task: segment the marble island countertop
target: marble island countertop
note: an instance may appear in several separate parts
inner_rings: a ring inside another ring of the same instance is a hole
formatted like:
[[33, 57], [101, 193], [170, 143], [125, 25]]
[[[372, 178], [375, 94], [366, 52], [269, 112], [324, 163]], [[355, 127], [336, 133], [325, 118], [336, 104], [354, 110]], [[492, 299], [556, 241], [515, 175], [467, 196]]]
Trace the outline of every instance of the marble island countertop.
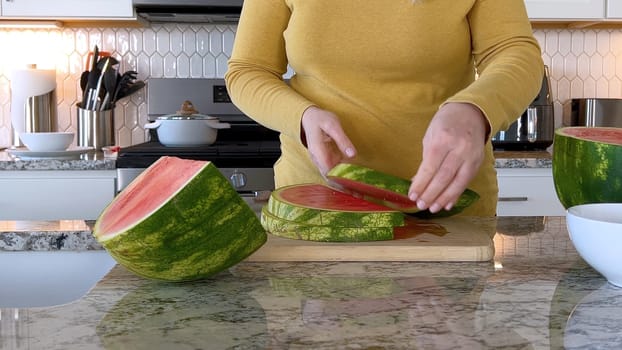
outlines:
[[[85, 296], [70, 304], [47, 307], [0, 310], [0, 348], [17, 349], [384, 349], [540, 349], [619, 348], [622, 343], [622, 290], [611, 286], [578, 256], [568, 237], [564, 217], [499, 217], [494, 242], [496, 252], [493, 261], [481, 263], [387, 262], [241, 263], [205, 281], [173, 284], [144, 280], [118, 265]], [[71, 222], [0, 222], [0, 254], [5, 254], [21, 240], [21, 249], [40, 250], [44, 243], [23, 243], [32, 236], [48, 242], [51, 250], [99, 248], [83, 241], [92, 223]]]
[[[104, 157], [101, 152], [83, 154], [77, 159], [56, 159], [52, 158], [46, 159], [22, 160], [12, 156], [5, 150], [0, 152], [0, 171], [5, 170], [114, 170], [116, 166], [115, 158], [109, 157]], [[495, 151], [495, 168], [551, 168], [551, 154], [547, 151]]]

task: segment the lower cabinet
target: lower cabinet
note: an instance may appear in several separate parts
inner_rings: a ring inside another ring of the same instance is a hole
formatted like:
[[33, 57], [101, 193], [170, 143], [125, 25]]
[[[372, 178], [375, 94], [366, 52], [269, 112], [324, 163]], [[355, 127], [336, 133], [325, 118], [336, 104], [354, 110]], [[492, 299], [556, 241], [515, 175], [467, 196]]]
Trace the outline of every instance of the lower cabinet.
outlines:
[[116, 193], [116, 170], [77, 170], [75, 171], [0, 171], [0, 220], [94, 220], [114, 197]]
[[[0, 220], [95, 220], [116, 194], [117, 170], [77, 170], [75, 171], [0, 171]], [[499, 198], [497, 209], [497, 216], [565, 216], [565, 210], [557, 198], [550, 168], [497, 168], [497, 174], [499, 189]]]
[[551, 168], [497, 168], [497, 174], [499, 189], [499, 196], [497, 208], [497, 216], [565, 216], [565, 210], [559, 201], [555, 191]]

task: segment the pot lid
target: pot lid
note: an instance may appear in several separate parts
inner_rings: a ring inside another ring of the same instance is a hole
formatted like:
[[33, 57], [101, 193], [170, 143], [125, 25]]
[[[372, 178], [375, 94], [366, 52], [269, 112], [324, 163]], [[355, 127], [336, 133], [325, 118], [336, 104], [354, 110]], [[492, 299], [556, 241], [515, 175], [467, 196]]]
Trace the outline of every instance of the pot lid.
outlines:
[[218, 118], [212, 116], [201, 114], [194, 107], [193, 102], [187, 100], [182, 103], [181, 108], [176, 114], [171, 114], [157, 117], [156, 119], [161, 120], [213, 120]]

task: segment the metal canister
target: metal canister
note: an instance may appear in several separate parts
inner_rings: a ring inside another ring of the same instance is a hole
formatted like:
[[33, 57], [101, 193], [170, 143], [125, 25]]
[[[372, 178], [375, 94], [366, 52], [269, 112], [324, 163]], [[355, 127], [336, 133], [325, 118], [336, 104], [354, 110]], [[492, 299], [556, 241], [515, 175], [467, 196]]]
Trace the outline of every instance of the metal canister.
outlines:
[[105, 110], [88, 110], [83, 108], [79, 102], [77, 105], [77, 146], [82, 147], [92, 147], [98, 150], [105, 146], [115, 145], [115, 139], [114, 116], [113, 109]]

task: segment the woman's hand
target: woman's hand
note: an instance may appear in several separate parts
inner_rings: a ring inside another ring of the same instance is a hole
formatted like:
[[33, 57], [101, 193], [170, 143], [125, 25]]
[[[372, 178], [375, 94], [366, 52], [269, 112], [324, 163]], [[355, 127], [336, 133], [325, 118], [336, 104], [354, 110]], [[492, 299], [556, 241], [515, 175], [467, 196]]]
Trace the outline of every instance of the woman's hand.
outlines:
[[302, 127], [306, 138], [307, 148], [312, 160], [323, 176], [333, 167], [345, 158], [353, 158], [356, 154], [356, 150], [352, 143], [343, 130], [337, 116], [334, 113], [312, 106], [305, 110], [302, 117]]
[[484, 159], [484, 146], [489, 127], [488, 123], [482, 112], [476, 106], [465, 103], [447, 103], [440, 108], [433, 118], [423, 138], [423, 153], [422, 162], [412, 181], [409, 191], [409, 198], [417, 203], [418, 209], [423, 210], [428, 209], [434, 213], [442, 209], [450, 210], [477, 172]]

